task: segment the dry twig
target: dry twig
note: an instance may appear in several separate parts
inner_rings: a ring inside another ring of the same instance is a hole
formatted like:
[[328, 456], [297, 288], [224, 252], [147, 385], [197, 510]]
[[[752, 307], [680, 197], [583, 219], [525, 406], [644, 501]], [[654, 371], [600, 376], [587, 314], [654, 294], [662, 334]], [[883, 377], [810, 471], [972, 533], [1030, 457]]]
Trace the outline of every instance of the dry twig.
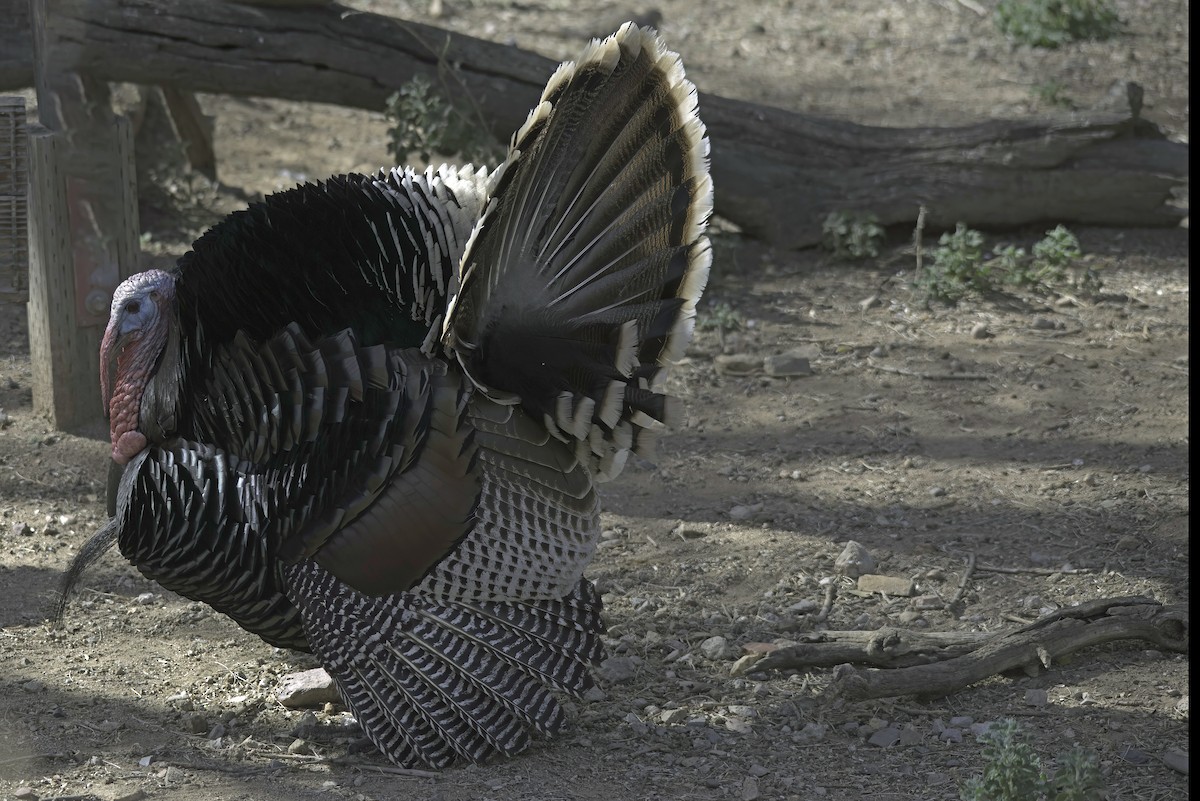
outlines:
[[971, 552], [968, 557], [967, 566], [961, 578], [957, 589], [954, 595], [948, 603], [947, 606], [953, 607], [961, 601], [965, 595], [970, 580], [976, 569], [976, 561], [977, 557], [975, 553]]
[[992, 377], [986, 374], [972, 373], [930, 373], [914, 371], [904, 368], [881, 364], [868, 357], [868, 365], [879, 371], [928, 380], [974, 380], [985, 381]]

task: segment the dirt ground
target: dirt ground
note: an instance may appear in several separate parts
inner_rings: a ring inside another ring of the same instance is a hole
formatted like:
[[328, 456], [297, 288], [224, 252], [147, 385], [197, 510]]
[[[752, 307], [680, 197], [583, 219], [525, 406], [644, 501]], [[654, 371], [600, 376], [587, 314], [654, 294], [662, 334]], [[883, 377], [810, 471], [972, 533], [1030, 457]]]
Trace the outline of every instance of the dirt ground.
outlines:
[[[671, 380], [686, 406], [686, 424], [662, 443], [657, 464], [635, 464], [605, 490], [605, 540], [589, 573], [604, 589], [612, 657], [592, 698], [572, 704], [573, 731], [512, 761], [429, 776], [391, 774], [339, 708], [289, 712], [273, 696], [278, 677], [313, 664], [308, 657], [270, 648], [203, 606], [163, 591], [111, 553], [88, 575], [60, 630], [44, 623], [62, 569], [101, 521], [108, 447], [99, 431], [83, 437], [55, 432], [31, 413], [31, 373], [23, 308], [0, 307], [0, 799], [579, 799], [953, 799], [982, 765], [979, 725], [1015, 716], [1048, 766], [1076, 742], [1098, 753], [1110, 799], [1187, 799], [1188, 658], [1129, 641], [1091, 648], [1035, 676], [996, 676], [947, 697], [854, 703], [826, 698], [831, 669], [730, 675], [746, 644], [788, 642], [811, 630], [836, 558], [850, 539], [870, 550], [882, 575], [915, 579], [921, 601], [859, 592], [842, 580], [826, 628], [998, 631], [1053, 609], [1105, 596], [1147, 595], [1165, 603], [1188, 602], [1188, 230], [1076, 229], [1088, 262], [1105, 282], [1101, 294], [1077, 298], [1018, 293], [929, 308], [912, 288], [913, 256], [902, 231], [877, 260], [847, 265], [820, 251], [779, 252], [718, 226], [714, 270], [701, 318], [723, 303], [742, 324], [722, 337], [705, 327]], [[952, 0], [771, 2], [661, 0], [659, 27], [701, 90], [879, 125], [964, 124], [984, 118], [1121, 107], [1128, 79], [1145, 87], [1146, 115], [1185, 142], [1189, 123], [1187, 2], [1118, 1], [1127, 32], [1112, 42], [1078, 44], [1053, 53], [1009, 46], [989, 19]], [[180, 255], [200, 231], [247, 198], [347, 169], [372, 169], [388, 161], [382, 115], [269, 100], [203, 96], [201, 105], [215, 117], [221, 188], [175, 179], [142, 194], [147, 265]], [[581, 14], [573, 1], [446, 0], [435, 19], [428, 4], [376, 1], [358, 7], [441, 25], [562, 58], [644, 9], [611, 4]], [[719, 373], [714, 358], [722, 352], [763, 356], [802, 347], [812, 375], [786, 378]], [[1028, 572], [974, 571], [961, 603], [947, 608], [972, 553], [978, 564]], [[1048, 226], [988, 236], [1029, 246]], [[885, 727], [904, 733], [900, 743], [880, 748], [869, 737]]]

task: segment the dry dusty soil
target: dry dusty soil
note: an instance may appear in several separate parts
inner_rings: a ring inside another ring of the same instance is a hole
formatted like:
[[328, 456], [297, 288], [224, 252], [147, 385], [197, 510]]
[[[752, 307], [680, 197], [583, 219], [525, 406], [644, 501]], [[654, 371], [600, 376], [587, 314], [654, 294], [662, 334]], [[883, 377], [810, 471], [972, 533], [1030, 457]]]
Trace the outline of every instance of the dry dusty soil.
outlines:
[[[572, 732], [512, 761], [427, 776], [390, 773], [340, 708], [286, 711], [273, 696], [279, 676], [313, 664], [306, 656], [272, 649], [201, 605], [162, 591], [112, 553], [86, 577], [61, 629], [44, 622], [61, 571], [102, 520], [107, 446], [100, 431], [82, 437], [55, 432], [33, 414], [24, 308], [0, 308], [0, 799], [771, 799], [953, 799], [982, 765], [981, 724], [1015, 717], [1048, 767], [1075, 743], [1096, 752], [1110, 799], [1187, 798], [1188, 657], [1132, 640], [1091, 647], [1036, 674], [994, 676], [945, 697], [854, 702], [828, 697], [831, 668], [730, 675], [746, 644], [792, 642], [816, 630], [1002, 631], [1051, 610], [1098, 598], [1141, 594], [1171, 604], [1188, 602], [1188, 230], [1076, 229], [1089, 266], [1104, 280], [1100, 292], [1007, 292], [948, 306], [927, 304], [912, 285], [914, 261], [906, 232], [897, 232], [878, 258], [848, 265], [818, 250], [780, 253], [717, 224], [715, 270], [694, 344], [672, 381], [686, 405], [686, 423], [662, 444], [657, 462], [636, 464], [604, 489], [605, 538], [590, 573], [605, 591], [611, 657], [591, 698], [572, 704]], [[1145, 86], [1146, 115], [1185, 142], [1189, 124], [1187, 2], [1119, 1], [1125, 31], [1118, 39], [1047, 52], [1009, 46], [988, 19], [955, 0], [769, 2], [662, 0], [660, 28], [703, 91], [879, 125], [963, 124], [982, 119], [1120, 106], [1128, 79]], [[382, 115], [269, 100], [202, 96], [204, 109], [215, 116], [221, 187], [181, 178], [142, 184], [147, 264], [170, 261], [207, 225], [249, 198], [310, 178], [388, 162]], [[360, 2], [362, 8], [437, 24], [563, 58], [643, 9], [610, 4], [582, 13], [566, 0], [446, 0], [437, 19], [426, 3]], [[873, 554], [879, 574], [915, 581], [914, 598], [862, 592], [834, 572], [834, 560], [851, 539]], [[735, 375], [716, 369], [721, 352], [762, 357], [800, 348], [812, 370], [804, 376]], [[1029, 247], [1043, 227], [988, 235]], [[828, 619], [816, 621], [828, 579], [839, 585]], [[951, 605], [972, 555], [976, 562], [958, 602]]]

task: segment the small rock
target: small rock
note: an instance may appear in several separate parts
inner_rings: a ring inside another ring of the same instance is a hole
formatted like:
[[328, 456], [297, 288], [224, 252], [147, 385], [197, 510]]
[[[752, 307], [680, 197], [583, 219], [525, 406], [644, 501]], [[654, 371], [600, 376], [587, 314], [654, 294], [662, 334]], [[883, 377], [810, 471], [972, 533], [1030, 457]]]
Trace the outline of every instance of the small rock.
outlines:
[[733, 732], [740, 734], [748, 734], [753, 732], [753, 728], [751, 722], [745, 718], [733, 716], [725, 718], [724, 723], [725, 728]]
[[899, 742], [901, 735], [900, 731], [892, 727], [886, 727], [872, 734], [867, 740], [868, 744], [878, 747], [884, 748], [889, 747]]
[[17, 522], [12, 524], [11, 529], [11, 533], [15, 536], [31, 536], [33, 533], [33, 529], [26, 522]]
[[1166, 766], [1184, 775], [1189, 775], [1188, 752], [1176, 749], [1171, 749], [1163, 754], [1162, 760]]
[[973, 327], [971, 331], [971, 337], [980, 340], [989, 338], [993, 336], [986, 323], [980, 322]]
[[876, 561], [865, 547], [856, 541], [851, 540], [847, 542], [841, 554], [835, 559], [834, 568], [837, 573], [853, 579], [865, 574], [873, 573], [877, 566]]
[[939, 739], [949, 743], [962, 743], [962, 732], [960, 729], [953, 727], [946, 727], [939, 735]]
[[150, 605], [154, 602], [156, 597], [154, 593], [148, 592], [139, 594], [134, 600], [134, 603], [138, 605]]
[[717, 661], [725, 659], [730, 656], [731, 649], [726, 638], [721, 636], [712, 636], [703, 641], [700, 645], [700, 650], [703, 655], [710, 660]]
[[1151, 757], [1146, 753], [1129, 745], [1126, 745], [1117, 750], [1117, 754], [1121, 759], [1130, 764], [1137, 765], [1145, 765], [1151, 761]]
[[970, 727], [974, 720], [971, 716], [954, 716], [949, 719], [949, 725], [956, 727], [963, 728]]
[[607, 693], [601, 688], [597, 686], [591, 686], [583, 695], [583, 700], [589, 702], [599, 702], [607, 700]]
[[1063, 323], [1052, 320], [1042, 317], [1038, 317], [1033, 320], [1032, 327], [1036, 330], [1054, 330], [1060, 328], [1065, 327]]
[[857, 587], [859, 591], [873, 593], [877, 592], [896, 597], [911, 597], [915, 592], [915, 584], [911, 579], [874, 574], [859, 575]]
[[142, 788], [137, 788], [130, 792], [118, 795], [113, 797], [112, 801], [142, 801], [148, 797]]
[[755, 663], [761, 660], [764, 654], [756, 653], [751, 653], [743, 656], [734, 662], [730, 671], [731, 676], [740, 676], [750, 671]]
[[623, 720], [628, 725], [635, 735], [640, 736], [646, 735], [649, 731], [649, 727], [635, 712], [629, 712], [624, 716]]
[[197, 735], [208, 733], [209, 727], [208, 722], [203, 715], [193, 712], [184, 715], [182, 719], [183, 727], [184, 731]]
[[183, 782], [186, 778], [184, 772], [180, 768], [173, 766], [168, 766], [163, 776], [164, 780], [169, 784], [178, 784]]
[[798, 615], [803, 614], [809, 614], [818, 612], [820, 608], [820, 604], [813, 600], [809, 599], [804, 599], [791, 604], [786, 608], [789, 613]]
[[768, 768], [754, 762], [749, 769], [749, 774], [757, 778], [761, 778], [767, 775], [771, 772]]
[[304, 754], [308, 753], [310, 749], [306, 741], [301, 738], [297, 738], [289, 745], [287, 750], [289, 754]]
[[15, 789], [12, 794], [14, 799], [18, 799], [21, 801], [38, 801], [38, 797], [35, 792], [34, 789], [28, 786], [22, 786]]
[[[294, 737], [300, 738], [311, 737], [319, 727], [318, 720], [313, 712], [310, 710], [303, 713], [292, 728], [291, 731]], [[223, 736], [224, 731], [214, 736]]]
[[909, 625], [916, 623], [924, 619], [921, 612], [913, 609], [906, 609], [899, 614], [898, 618], [899, 622]]
[[924, 737], [922, 733], [911, 727], [908, 727], [900, 731], [899, 741], [899, 745], [906, 747], [911, 747], [919, 744], [923, 741]]
[[988, 733], [992, 726], [992, 722], [979, 722], [971, 724], [970, 729], [972, 736], [978, 738]]
[[767, 375], [775, 377], [800, 377], [812, 375], [811, 365], [808, 357], [793, 350], [780, 354], [768, 356], [763, 360], [763, 366]]
[[933, 486], [928, 491], [929, 495], [933, 497], [941, 497], [946, 496], [947, 492], [945, 488], [938, 486]]
[[336, 703], [340, 701], [334, 681], [322, 667], [285, 675], [276, 691], [276, 697], [282, 705], [291, 708], [317, 707], [329, 702]]
[[1025, 694], [1025, 701], [1026, 705], [1037, 707], [1043, 707], [1047, 705], [1048, 701], [1048, 692], [1044, 689], [1028, 689]]
[[824, 739], [826, 732], [826, 727], [821, 724], [810, 722], [805, 725], [800, 732], [797, 733], [797, 737], [801, 740], [815, 742]]
[[22, 683], [21, 688], [27, 692], [35, 693], [43, 691], [45, 687], [44, 683], [35, 679], [33, 679]]
[[730, 518], [737, 521], [742, 521], [749, 520], [753, 518], [762, 511], [764, 507], [764, 503], [758, 503], [747, 505], [736, 505], [730, 509], [729, 514]]
[[760, 797], [757, 779], [753, 776], [747, 776], [743, 781], [740, 796], [741, 801], [757, 801]]
[[663, 724], [668, 725], [682, 724], [688, 718], [688, 712], [680, 707], [676, 709], [665, 710], [660, 713], [660, 720]]
[[673, 528], [672, 533], [675, 536], [685, 540], [697, 539], [702, 538], [708, 535], [708, 531], [694, 524], [691, 524], [681, 521]]
[[619, 656], [606, 658], [598, 667], [597, 672], [601, 678], [611, 684], [622, 684], [633, 680], [637, 673], [637, 667], [632, 658]]
[[757, 711], [754, 707], [746, 705], [728, 705], [728, 710], [731, 715], [744, 718], [754, 718], [758, 715]]
[[714, 359], [714, 364], [717, 372], [726, 375], [739, 376], [754, 375], [762, 370], [763, 361], [761, 357], [756, 357], [749, 354], [719, 354]]

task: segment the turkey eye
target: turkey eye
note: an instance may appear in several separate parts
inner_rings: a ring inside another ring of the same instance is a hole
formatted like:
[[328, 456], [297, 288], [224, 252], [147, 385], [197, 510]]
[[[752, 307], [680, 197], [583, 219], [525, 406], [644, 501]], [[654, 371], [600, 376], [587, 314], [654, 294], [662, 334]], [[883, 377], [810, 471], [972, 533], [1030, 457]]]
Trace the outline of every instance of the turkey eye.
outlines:
[[140, 303], [136, 301], [130, 301], [126, 306], [126, 311], [131, 314], [137, 314], [140, 309]]

